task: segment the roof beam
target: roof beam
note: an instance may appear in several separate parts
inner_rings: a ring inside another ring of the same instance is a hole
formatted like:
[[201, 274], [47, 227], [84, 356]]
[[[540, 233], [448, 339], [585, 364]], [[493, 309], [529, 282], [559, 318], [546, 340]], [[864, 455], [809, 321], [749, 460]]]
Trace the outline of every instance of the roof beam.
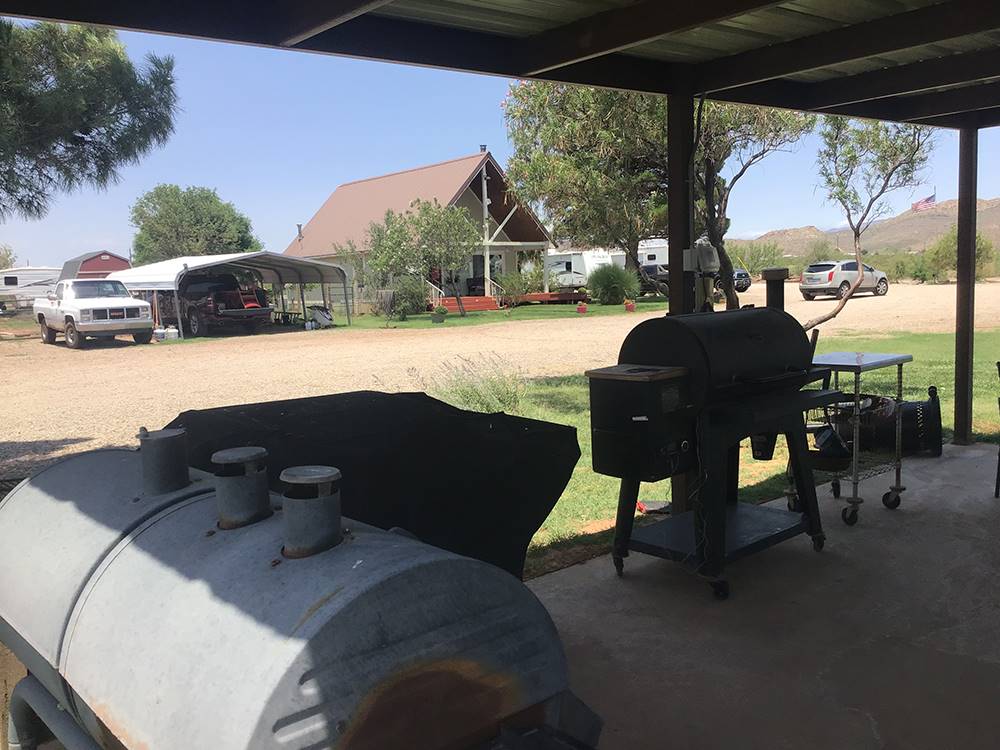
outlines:
[[943, 91], [904, 97], [888, 100], [876, 100], [825, 109], [826, 113], [895, 121], [920, 121], [940, 118], [946, 115], [955, 115], [1000, 106], [1000, 82], [970, 86]]
[[694, 91], [708, 93], [759, 82], [860, 59], [1000, 28], [1000, 3], [977, 0], [955, 0], [780, 43], [717, 59], [695, 66], [693, 73]]
[[766, 102], [771, 105], [818, 110], [893, 96], [918, 93], [934, 89], [1000, 77], [1000, 49], [991, 49], [958, 54], [821, 81], [808, 83], [780, 79], [729, 89], [718, 94], [727, 101], [754, 102]]
[[276, 6], [281, 8], [283, 14], [289, 17], [287, 24], [283, 24], [284, 30], [280, 35], [278, 42], [281, 46], [295, 46], [308, 39], [388, 3], [392, 0], [296, 0], [292, 2], [286, 1]]
[[597, 13], [567, 24], [553, 28], [527, 38], [522, 56], [522, 76], [533, 76], [561, 67], [630, 48], [661, 36], [688, 30], [778, 4], [777, 0], [705, 0], [701, 2], [673, 3], [660, 0], [641, 0], [634, 4]]

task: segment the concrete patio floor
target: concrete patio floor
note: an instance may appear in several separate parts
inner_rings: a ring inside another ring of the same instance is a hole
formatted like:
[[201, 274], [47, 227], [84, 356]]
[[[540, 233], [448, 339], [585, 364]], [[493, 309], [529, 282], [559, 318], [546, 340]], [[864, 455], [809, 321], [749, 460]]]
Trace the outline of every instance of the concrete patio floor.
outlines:
[[979, 445], [962, 448], [947, 445], [942, 459], [908, 459], [903, 466], [905, 491], [900, 509], [890, 512], [879, 501], [892, 476], [884, 473], [863, 484], [861, 522], [849, 528], [840, 521], [841, 501], [833, 500], [826, 485], [819, 492], [827, 543], [824, 551], [816, 554], [804, 535], [733, 564], [725, 573], [733, 589], [729, 601], [715, 601], [707, 584], [672, 563], [635, 553], [626, 560], [625, 578], [617, 579], [608, 555], [538, 578], [529, 584], [553, 616], [566, 647], [574, 692], [605, 719], [601, 750], [657, 748], [719, 748], [902, 749], [999, 748], [1000, 740], [1000, 502], [992, 497], [997, 446]]

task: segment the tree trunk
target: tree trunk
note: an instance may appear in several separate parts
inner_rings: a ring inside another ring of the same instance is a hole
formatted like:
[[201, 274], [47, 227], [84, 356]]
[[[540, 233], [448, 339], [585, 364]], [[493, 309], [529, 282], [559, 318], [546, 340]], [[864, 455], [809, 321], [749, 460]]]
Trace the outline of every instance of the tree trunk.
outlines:
[[863, 281], [864, 275], [864, 265], [862, 261], [862, 251], [860, 239], [860, 232], [854, 228], [854, 241], [855, 257], [857, 265], [857, 277], [851, 285], [846, 295], [838, 301], [837, 305], [829, 312], [806, 322], [803, 327], [807, 331], [815, 327], [836, 317], [846, 305], [848, 301], [859, 287]]
[[457, 274], [452, 275], [452, 287], [454, 295], [459, 312], [460, 317], [466, 317], [467, 314], [464, 305], [460, 291], [460, 285], [457, 280]]
[[726, 310], [739, 309], [740, 305], [738, 295], [734, 288], [733, 269], [732, 262], [726, 250], [722, 228], [725, 224], [725, 215], [719, 215], [715, 198], [717, 178], [717, 168], [713, 159], [706, 158], [704, 162], [705, 166], [705, 200], [707, 217], [706, 226], [709, 241], [715, 248], [718, 254], [720, 263], [720, 276], [721, 286], [726, 299]]

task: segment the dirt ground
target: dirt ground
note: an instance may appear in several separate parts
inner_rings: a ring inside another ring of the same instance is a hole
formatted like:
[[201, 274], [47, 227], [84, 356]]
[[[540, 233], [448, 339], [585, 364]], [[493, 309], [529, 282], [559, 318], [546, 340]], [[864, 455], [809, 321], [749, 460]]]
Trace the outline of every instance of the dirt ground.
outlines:
[[[192, 344], [135, 346], [125, 340], [95, 345], [83, 351], [70, 351], [61, 343], [45, 347], [35, 339], [0, 342], [0, 378], [4, 392], [0, 434], [0, 479], [20, 476], [61, 454], [110, 445], [132, 444], [139, 426], [160, 427], [184, 410], [363, 389], [396, 390], [423, 389], [442, 373], [443, 364], [465, 357], [486, 367], [486, 358], [499, 357], [528, 376], [574, 374], [615, 361], [622, 339], [644, 314], [527, 321], [435, 329], [355, 329], [202, 339]], [[823, 335], [885, 331], [953, 331], [955, 286], [894, 285], [884, 299], [866, 296], [853, 300], [839, 318], [823, 327]], [[999, 283], [977, 286], [978, 327], [1000, 326], [1000, 287]], [[803, 301], [792, 283], [786, 286], [787, 311], [803, 321], [832, 306], [832, 300]], [[764, 284], [757, 284], [740, 300], [745, 304], [764, 304]]]

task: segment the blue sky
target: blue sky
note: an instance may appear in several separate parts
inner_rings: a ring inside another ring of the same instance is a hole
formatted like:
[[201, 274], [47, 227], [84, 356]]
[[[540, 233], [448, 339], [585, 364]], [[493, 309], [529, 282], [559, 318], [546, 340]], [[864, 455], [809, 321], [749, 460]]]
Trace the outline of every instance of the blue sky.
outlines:
[[[166, 146], [151, 153], [138, 165], [122, 170], [120, 182], [101, 192], [88, 188], [59, 196], [46, 218], [31, 222], [14, 219], [0, 225], [0, 242], [13, 246], [21, 262], [59, 266], [65, 258], [90, 250], [110, 250], [127, 255], [134, 231], [129, 222], [129, 208], [138, 196], [161, 182], [212, 187], [248, 215], [267, 249], [281, 252], [294, 235], [296, 222], [306, 222], [338, 183], [474, 153], [483, 142], [503, 164], [510, 154], [500, 104], [509, 82], [503, 79], [324, 56], [133, 33], [120, 34], [134, 60], [150, 52], [174, 55], [181, 106], [174, 135]], [[750, 237], [772, 229], [813, 224], [825, 229], [842, 224], [841, 214], [825, 203], [815, 173], [816, 140], [810, 137], [794, 153], [774, 155], [742, 180], [731, 201], [732, 237]], [[937, 187], [938, 200], [956, 197], [957, 135], [943, 130], [927, 176], [927, 185], [892, 199], [900, 210]], [[1000, 154], [1000, 128], [980, 134], [980, 197], [1000, 196], [1000, 174], [990, 168]]]

